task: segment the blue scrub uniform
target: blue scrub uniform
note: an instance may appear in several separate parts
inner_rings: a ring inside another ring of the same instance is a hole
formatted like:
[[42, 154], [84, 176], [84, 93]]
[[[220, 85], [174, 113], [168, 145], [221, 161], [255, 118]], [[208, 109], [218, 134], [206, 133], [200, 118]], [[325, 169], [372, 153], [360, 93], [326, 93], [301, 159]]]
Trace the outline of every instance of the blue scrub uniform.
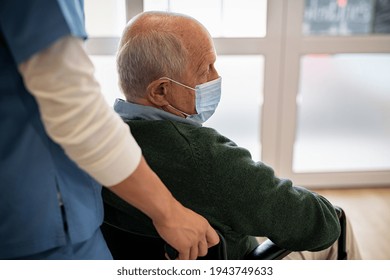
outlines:
[[101, 198], [101, 186], [88, 175], [77, 167], [75, 163], [66, 156], [62, 148], [51, 140], [46, 133], [42, 123], [36, 101], [24, 86], [22, 78], [16, 67], [36, 53], [48, 47], [61, 37], [71, 35], [86, 39], [84, 23], [83, 0], [0, 0], [0, 259], [26, 258], [85, 259], [100, 259], [111, 258], [99, 229], [103, 219], [103, 210]]

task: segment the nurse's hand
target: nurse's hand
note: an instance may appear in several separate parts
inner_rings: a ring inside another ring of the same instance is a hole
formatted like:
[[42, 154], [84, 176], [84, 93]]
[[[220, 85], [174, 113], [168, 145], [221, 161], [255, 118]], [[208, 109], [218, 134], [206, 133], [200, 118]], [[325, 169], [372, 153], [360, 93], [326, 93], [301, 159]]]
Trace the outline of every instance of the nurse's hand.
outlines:
[[200, 256], [204, 256], [208, 253], [208, 248], [213, 246], [219, 243], [219, 237], [215, 230], [211, 227], [206, 219], [189, 209], [184, 207], [174, 199], [170, 215], [168, 212], [165, 219], [161, 218], [153, 222], [153, 223], [161, 237], [171, 246], [178, 251], [178, 259], [184, 260], [187, 259], [193, 260]]

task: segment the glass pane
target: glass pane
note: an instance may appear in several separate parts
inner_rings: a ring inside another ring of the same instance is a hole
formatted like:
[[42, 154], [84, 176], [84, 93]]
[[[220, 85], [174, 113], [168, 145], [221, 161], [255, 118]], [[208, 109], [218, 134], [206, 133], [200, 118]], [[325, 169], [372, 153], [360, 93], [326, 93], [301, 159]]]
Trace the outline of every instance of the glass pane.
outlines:
[[199, 0], [195, 1], [191, 0], [144, 0], [144, 11], [155, 10], [170, 11], [182, 13], [192, 16], [201, 22], [209, 31], [213, 37], [265, 37], [266, 34], [267, 0]]
[[215, 113], [205, 124], [205, 126], [213, 127], [223, 135], [229, 138], [238, 145], [247, 149], [251, 152], [253, 159], [257, 161], [261, 159], [260, 128], [261, 107], [263, 102], [264, 57], [258, 55], [254, 56], [230, 56], [222, 55], [217, 58], [216, 68], [222, 78], [222, 94], [221, 101]]
[[126, 15], [125, 0], [84, 0], [85, 10], [86, 29], [89, 36], [92, 37], [117, 37], [121, 35], [126, 23]]
[[116, 98], [120, 98], [125, 99], [119, 87], [118, 82], [118, 76], [116, 68], [116, 60], [115, 56], [94, 55], [96, 56], [90, 56], [90, 57], [95, 67], [95, 77], [100, 84], [102, 89], [102, 92], [106, 100], [110, 106], [113, 106], [114, 102]]
[[301, 71], [300, 88], [297, 100], [298, 113], [296, 139], [294, 147], [293, 168], [294, 172], [310, 172], [386, 170], [390, 169], [390, 85], [389, 81], [390, 65], [390, 54], [340, 54], [338, 55], [308, 55], [301, 58]]
[[390, 33], [390, 0], [305, 0], [305, 7], [303, 29], [303, 34], [342, 35], [364, 34], [379, 33]]

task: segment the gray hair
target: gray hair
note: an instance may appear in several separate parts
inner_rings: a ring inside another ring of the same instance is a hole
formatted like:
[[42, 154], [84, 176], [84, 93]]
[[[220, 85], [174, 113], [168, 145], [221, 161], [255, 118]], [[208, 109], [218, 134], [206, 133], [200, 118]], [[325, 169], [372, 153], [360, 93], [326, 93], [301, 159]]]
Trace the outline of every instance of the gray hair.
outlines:
[[[119, 84], [128, 101], [130, 101], [135, 98], [144, 96], [148, 85], [155, 80], [165, 76], [175, 79], [180, 78], [186, 68], [188, 57], [188, 52], [183, 43], [181, 38], [174, 32], [168, 28], [164, 28], [165, 24], [161, 23], [161, 29], [150, 29], [139, 32], [126, 33], [128, 29], [125, 30], [120, 44], [120, 48], [117, 55], [117, 69], [119, 76]], [[169, 20], [167, 17], [161, 17], [162, 21]]]

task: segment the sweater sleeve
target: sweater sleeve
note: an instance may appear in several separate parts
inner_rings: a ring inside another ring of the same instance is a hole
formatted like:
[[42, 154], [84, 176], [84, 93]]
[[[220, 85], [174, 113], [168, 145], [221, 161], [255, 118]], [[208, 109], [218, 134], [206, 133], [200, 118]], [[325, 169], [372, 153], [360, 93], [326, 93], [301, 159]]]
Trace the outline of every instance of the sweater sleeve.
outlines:
[[73, 160], [83, 169], [103, 185], [111, 186], [122, 181], [130, 175], [137, 167], [141, 158], [141, 151], [135, 140], [130, 133], [129, 128], [106, 102], [100, 91], [100, 87], [93, 75], [94, 68], [84, 49], [82, 40], [75, 37], [68, 36], [61, 39], [48, 48], [36, 54], [18, 67], [23, 77], [26, 86], [37, 101], [45, 128], [49, 136], [63, 148], [69, 157]]
[[199, 165], [205, 177], [205, 182], [209, 185], [207, 189], [217, 191], [215, 205], [225, 205], [221, 210], [219, 219], [230, 225], [234, 232], [255, 236], [266, 236], [280, 246], [295, 251], [309, 250], [314, 251], [325, 249], [336, 241], [340, 233], [340, 227], [337, 215], [332, 204], [323, 197], [305, 188], [293, 185], [291, 181], [277, 178], [271, 168], [260, 162], [254, 162], [247, 150], [239, 147], [228, 139], [220, 135], [213, 130], [204, 129], [207, 135], [199, 136], [198, 141], [193, 142], [199, 162], [203, 163]]

